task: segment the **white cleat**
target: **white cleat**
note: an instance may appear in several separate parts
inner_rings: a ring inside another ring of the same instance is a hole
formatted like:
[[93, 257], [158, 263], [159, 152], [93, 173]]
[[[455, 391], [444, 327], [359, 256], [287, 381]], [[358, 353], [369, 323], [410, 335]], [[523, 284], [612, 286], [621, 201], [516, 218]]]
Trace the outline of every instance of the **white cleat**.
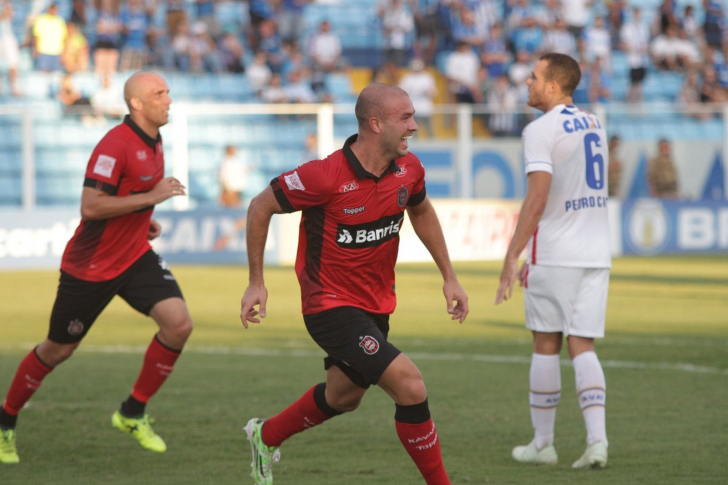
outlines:
[[553, 445], [549, 445], [539, 450], [535, 447], [535, 441], [533, 441], [527, 445], [515, 447], [512, 452], [512, 456], [516, 461], [524, 463], [543, 464], [557, 464], [558, 458], [556, 451]]
[[576, 469], [595, 468], [603, 468], [607, 464], [608, 454], [607, 450], [608, 446], [606, 443], [600, 441], [588, 446], [585, 452], [577, 461], [573, 463], [572, 468]]

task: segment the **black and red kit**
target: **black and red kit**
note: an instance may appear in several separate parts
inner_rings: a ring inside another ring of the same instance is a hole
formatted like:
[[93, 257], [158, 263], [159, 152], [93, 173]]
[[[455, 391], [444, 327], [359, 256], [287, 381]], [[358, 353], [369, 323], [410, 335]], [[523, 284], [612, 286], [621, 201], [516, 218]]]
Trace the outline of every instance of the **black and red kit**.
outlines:
[[[150, 206], [128, 214], [104, 220], [82, 220], [66, 247], [61, 264], [61, 270], [84, 281], [107, 281], [121, 274], [151, 248], [147, 238], [154, 206]], [[99, 189], [111, 195], [121, 197], [151, 191], [164, 175], [164, 161], [161, 135], [154, 139], [145, 133], [127, 116], [122, 123], [110, 130], [94, 149], [87, 167], [84, 186]]]
[[277, 177], [271, 183], [275, 196], [285, 212], [302, 211], [297, 255], [295, 268], [301, 288], [303, 315], [310, 315], [341, 306], [352, 306], [377, 314], [392, 314], [396, 305], [394, 266], [397, 258], [399, 243], [399, 232], [402, 228], [406, 207], [420, 204], [426, 197], [424, 169], [419, 159], [411, 153], [392, 161], [381, 177], [377, 177], [365, 170], [349, 146], [357, 139], [355, 135], [346, 140], [344, 147], [322, 160], [311, 161]]

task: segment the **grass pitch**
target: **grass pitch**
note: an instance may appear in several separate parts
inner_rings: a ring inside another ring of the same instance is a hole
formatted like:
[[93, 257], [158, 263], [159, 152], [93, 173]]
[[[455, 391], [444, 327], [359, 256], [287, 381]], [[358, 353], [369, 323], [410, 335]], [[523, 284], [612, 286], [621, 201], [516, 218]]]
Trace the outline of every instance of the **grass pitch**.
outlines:
[[[685, 484], [726, 483], [728, 440], [728, 257], [616, 259], [611, 279], [606, 338], [596, 345], [607, 379], [607, 424], [610, 441], [610, 464], [602, 471], [573, 471], [569, 466], [583, 452], [585, 431], [574, 391], [573, 371], [564, 352], [562, 401], [557, 414], [556, 443], [560, 463], [554, 467], [523, 466], [510, 459], [511, 447], [529, 442], [532, 434], [527, 401], [530, 335], [523, 327], [522, 291], [504, 305], [494, 306], [500, 263], [457, 264], [460, 279], [470, 297], [471, 313], [464, 325], [451, 322], [446, 314], [439, 273], [433, 265], [402, 265], [397, 269], [398, 308], [391, 320], [391, 340], [412, 358], [425, 376], [432, 412], [440, 434], [446, 466], [454, 484], [632, 484]], [[17, 431], [21, 464], [0, 466], [0, 484], [249, 484], [249, 451], [241, 429], [250, 417], [273, 415], [323, 378], [322, 354], [307, 335], [301, 318], [298, 288], [292, 268], [267, 268], [268, 316], [261, 325], [244, 330], [239, 321], [239, 301], [248, 279], [245, 267], [174, 267], [197, 327], [172, 376], [148, 407], [170, 449], [165, 455], [148, 452], [110, 426], [110, 416], [128, 393], [140, 367], [142, 355], [155, 330], [153, 323], [116, 299], [98, 321], [74, 357], [53, 371], [20, 416]], [[394, 405], [380, 389], [372, 388], [359, 409], [292, 438], [282, 448], [282, 461], [274, 468], [277, 485], [419, 484], [423, 481], [398, 441], [393, 424]], [[0, 272], [2, 292], [0, 344], [0, 397], [4, 396], [21, 358], [45, 336], [58, 278], [57, 271]]]

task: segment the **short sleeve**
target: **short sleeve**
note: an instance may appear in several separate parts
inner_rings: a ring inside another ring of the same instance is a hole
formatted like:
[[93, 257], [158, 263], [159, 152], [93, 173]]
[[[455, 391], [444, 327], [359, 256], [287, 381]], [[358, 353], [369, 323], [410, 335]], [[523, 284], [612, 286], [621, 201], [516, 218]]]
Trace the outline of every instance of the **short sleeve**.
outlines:
[[532, 123], [525, 128], [523, 132], [524, 165], [526, 174], [536, 171], [544, 171], [549, 173], [553, 173], [553, 162], [551, 158], [553, 135], [550, 130], [544, 129], [544, 124], [536, 124]]
[[416, 161], [413, 165], [415, 165], [415, 179], [412, 194], [407, 203], [408, 206], [416, 206], [423, 202], [426, 197], [425, 174], [424, 166], [419, 159], [415, 157]]
[[328, 201], [331, 195], [332, 181], [336, 180], [336, 174], [330, 173], [328, 160], [314, 160], [282, 174], [271, 181], [271, 186], [278, 201], [284, 211], [292, 212], [322, 205]]
[[111, 194], [116, 194], [117, 189], [123, 174], [126, 167], [126, 152], [117, 144], [110, 142], [108, 135], [97, 145], [92, 154], [87, 167], [85, 178], [84, 186], [97, 188]]

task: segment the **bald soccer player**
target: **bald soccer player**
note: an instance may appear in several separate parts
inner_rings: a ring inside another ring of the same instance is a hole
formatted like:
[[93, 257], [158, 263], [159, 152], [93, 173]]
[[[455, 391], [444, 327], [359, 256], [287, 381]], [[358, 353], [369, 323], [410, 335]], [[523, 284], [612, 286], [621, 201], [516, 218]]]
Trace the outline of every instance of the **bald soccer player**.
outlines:
[[145, 448], [155, 452], [166, 452], [165, 441], [152, 430], [146, 408], [147, 401], [157, 392], [171, 372], [193, 328], [193, 323], [177, 282], [164, 261], [151, 248], [149, 241], [160, 235], [162, 227], [151, 218], [155, 205], [172, 197], [185, 195], [185, 187], [174, 177], [164, 178], [164, 159], [159, 128], [167, 123], [171, 100], [167, 83], [158, 74], [137, 71], [124, 85], [124, 97], [130, 113], [120, 124], [109, 131], [95, 147], [87, 166], [81, 200], [81, 222], [66, 247], [62, 258], [60, 279], [55, 303], [52, 310], [47, 338], [30, 352], [20, 364], [0, 410], [0, 462], [10, 464], [19, 462], [16, 444], [17, 415], [53, 369], [71, 356], [104, 308], [117, 294], [138, 311], [151, 317], [159, 328], [146, 351], [141, 370], [129, 396], [111, 418], [113, 427], [130, 434]]

